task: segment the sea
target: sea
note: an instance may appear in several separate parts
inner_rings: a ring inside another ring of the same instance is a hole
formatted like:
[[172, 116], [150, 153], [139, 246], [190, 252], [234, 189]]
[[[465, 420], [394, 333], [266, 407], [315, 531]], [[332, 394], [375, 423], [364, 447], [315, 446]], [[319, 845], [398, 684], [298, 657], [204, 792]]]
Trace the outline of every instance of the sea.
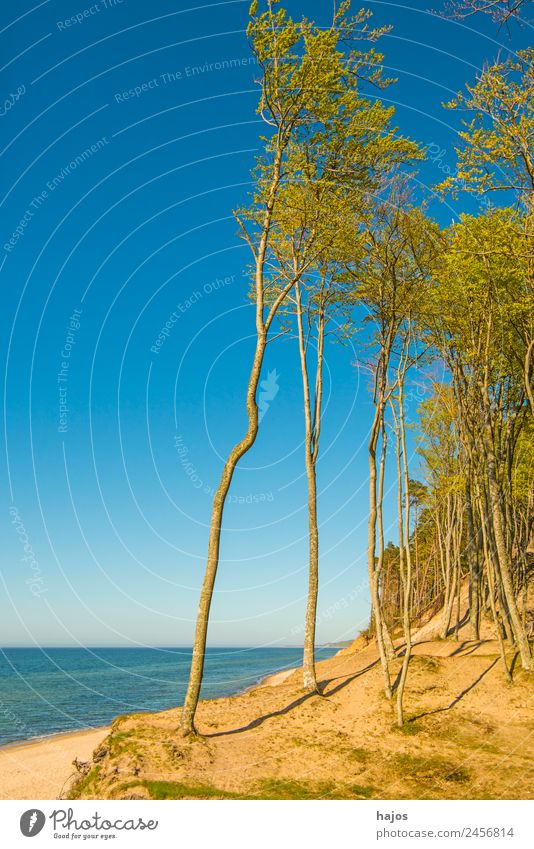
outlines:
[[[181, 705], [185, 695], [191, 658], [191, 648], [10, 648], [0, 649], [0, 745], [47, 737], [60, 733], [107, 725], [118, 715], [135, 712], [164, 710]], [[302, 664], [302, 648], [210, 648], [207, 652], [201, 697], [210, 699], [235, 694], [254, 686], [267, 676]], [[317, 660], [334, 656], [337, 648], [317, 648]]]

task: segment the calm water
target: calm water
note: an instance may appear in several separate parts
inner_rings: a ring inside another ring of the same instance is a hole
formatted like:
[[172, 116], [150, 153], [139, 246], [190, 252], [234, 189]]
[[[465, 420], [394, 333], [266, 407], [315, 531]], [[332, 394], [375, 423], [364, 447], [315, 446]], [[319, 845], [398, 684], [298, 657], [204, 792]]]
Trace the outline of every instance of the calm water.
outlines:
[[[118, 714], [133, 712], [161, 710], [183, 704], [191, 655], [191, 649], [79, 648], [20, 649], [0, 649], [0, 744], [107, 724]], [[302, 650], [286, 648], [212, 648], [207, 653], [202, 698], [211, 698], [234, 694], [254, 685], [263, 677], [280, 670], [301, 665]], [[323, 659], [334, 655], [337, 649], [318, 649], [317, 658]]]

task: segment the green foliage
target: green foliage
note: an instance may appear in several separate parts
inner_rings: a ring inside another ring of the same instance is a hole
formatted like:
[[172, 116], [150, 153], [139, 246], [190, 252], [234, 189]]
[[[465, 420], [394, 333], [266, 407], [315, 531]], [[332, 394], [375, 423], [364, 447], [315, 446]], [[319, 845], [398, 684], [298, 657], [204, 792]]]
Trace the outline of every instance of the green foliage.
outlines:
[[266, 210], [270, 210], [266, 249], [270, 272], [265, 284], [266, 295], [271, 303], [294, 275], [313, 274], [340, 261], [348, 236], [354, 234], [366, 214], [370, 215], [375, 205], [374, 198], [385, 177], [400, 165], [422, 156], [417, 144], [400, 135], [391, 123], [393, 108], [363, 94], [366, 85], [385, 87], [392, 81], [382, 76], [382, 55], [372, 47], [357, 50], [356, 43], [376, 41], [388, 28], [372, 29], [369, 25], [370, 14], [366, 9], [350, 15], [350, 3], [344, 1], [338, 9], [331, 27], [324, 30], [306, 19], [295, 21], [276, 3], [268, 3], [265, 11], [259, 14], [256, 7], [248, 28], [249, 40], [262, 72], [259, 111], [271, 133], [264, 141], [264, 154], [258, 160], [254, 175], [255, 191], [251, 204], [236, 213], [242, 234], [251, 247], [257, 261], [265, 232]]
[[534, 47], [519, 51], [504, 62], [496, 62], [483, 70], [475, 84], [466, 86], [466, 93], [461, 92], [448, 104], [448, 108], [462, 110], [472, 115], [471, 119], [463, 122], [465, 129], [459, 133], [464, 145], [458, 149], [458, 167], [456, 175], [447, 179], [441, 186], [442, 191], [463, 189], [467, 191], [484, 193], [497, 190], [514, 190], [527, 199], [527, 207], [531, 207], [534, 188], [534, 156], [532, 146], [532, 137], [534, 130]]

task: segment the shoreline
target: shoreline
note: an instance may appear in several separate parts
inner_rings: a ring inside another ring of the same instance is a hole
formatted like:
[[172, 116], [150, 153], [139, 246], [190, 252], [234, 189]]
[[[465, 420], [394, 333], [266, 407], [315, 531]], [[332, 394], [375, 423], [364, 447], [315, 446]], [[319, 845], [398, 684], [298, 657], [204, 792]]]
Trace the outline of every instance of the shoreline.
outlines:
[[[91, 760], [95, 749], [104, 741], [111, 731], [111, 724], [101, 726], [54, 733], [44, 737], [36, 737], [21, 741], [14, 741], [0, 745], [0, 799], [23, 800], [47, 800], [64, 798], [70, 786], [79, 774], [74, 766], [75, 761], [85, 762]], [[275, 687], [284, 682], [296, 670], [292, 668], [282, 670], [265, 676], [253, 685], [229, 696], [231, 700], [255, 689]], [[147, 711], [147, 715], [153, 715], [156, 711]]]
[[[8, 750], [12, 751], [46, 743], [63, 738], [74, 738], [94, 732], [109, 732], [115, 717], [108, 725], [90, 726], [74, 730], [54, 732], [48, 735], [32, 737], [22, 740], [15, 740], [0, 744], [0, 754]], [[272, 687], [284, 682], [290, 675], [302, 667], [294, 667], [290, 669], [285, 669], [263, 676], [254, 683], [223, 698], [231, 698], [245, 694], [259, 687], [268, 686]], [[160, 711], [146, 710], [146, 714], [150, 714], [167, 711], [172, 708], [164, 708]], [[212, 700], [221, 699], [221, 696], [214, 696]], [[182, 707], [182, 704], [173, 706], [178, 708]], [[210, 699], [202, 699], [202, 701], [210, 701]]]
[[[34, 738], [0, 747], [0, 798], [15, 800], [68, 800], [74, 781], [93, 763], [99, 766], [80, 798], [161, 798], [150, 789], [159, 774], [169, 785], [167, 798], [201, 798], [205, 789], [213, 788], [212, 796], [258, 793], [258, 798], [272, 798], [262, 792], [262, 782], [280, 782], [281, 799], [294, 792], [301, 798], [324, 797], [325, 781], [336, 798], [391, 798], [378, 789], [400, 781], [407, 798], [418, 798], [426, 785], [416, 786], [413, 769], [405, 776], [405, 762], [415, 769], [425, 759], [439, 771], [432, 778], [436, 799], [453, 789], [459, 798], [467, 798], [480, 768], [490, 794], [494, 790], [493, 768], [482, 744], [492, 726], [492, 745], [501, 753], [518, 744], [527, 726], [527, 682], [518, 679], [513, 699], [499, 676], [496, 641], [424, 641], [414, 646], [412, 672], [421, 693], [412, 698], [410, 713], [432, 718], [420, 722], [416, 754], [411, 753], [409, 743], [392, 723], [388, 712], [375, 710], [383, 691], [376, 649], [373, 644], [339, 652], [319, 664], [319, 672], [327, 699], [311, 700], [302, 696], [301, 667], [286, 668], [262, 677], [254, 685], [230, 696], [200, 702], [199, 724], [216, 758], [207, 758], [205, 747], [191, 747], [175, 739], [181, 708], [123, 716], [117, 737], [131, 737], [141, 760], [137, 766], [128, 750], [102, 744], [111, 732], [110, 725], [57, 733], [44, 738]], [[452, 701], [458, 700], [458, 690], [463, 697], [454, 720], [464, 735], [476, 736], [479, 753], [475, 771], [467, 770], [459, 785], [444, 784], [453, 769], [464, 769], [465, 753], [462, 738], [452, 751], [450, 741], [443, 747], [442, 738], [449, 740], [450, 719], [445, 715]], [[525, 769], [527, 765], [519, 755], [512, 771]], [[174, 758], [176, 747], [187, 750], [187, 758]], [[519, 724], [512, 729], [506, 718], [513, 715]], [[514, 700], [518, 694], [522, 702], [519, 716]], [[320, 721], [319, 730], [309, 737], [318, 717]], [[358, 768], [358, 785], [354, 785], [354, 770]], [[499, 697], [487, 699], [490, 691]], [[350, 752], [356, 753], [356, 768]], [[333, 725], [332, 710], [338, 711]], [[507, 790], [504, 776], [501, 791]], [[437, 726], [434, 714], [442, 720]]]
[[[116, 717], [111, 720], [107, 725], [89, 726], [75, 730], [59, 731], [45, 735], [41, 735], [20, 740], [15, 740], [0, 744], [0, 754], [8, 749], [12, 750], [48, 742], [60, 738], [70, 738], [94, 732], [107, 730], [109, 732]], [[303, 667], [297, 666], [289, 668], [283, 668], [277, 671], [268, 673], [262, 676], [253, 683], [225, 696], [219, 695], [200, 699], [204, 702], [224, 698], [233, 698], [247, 693], [259, 687], [268, 686], [276, 686], [286, 680], [293, 673]], [[133, 713], [143, 713], [152, 714], [182, 707], [182, 703], [159, 710], [133, 711]]]
[[111, 724], [97, 726], [90, 726], [74, 730], [54, 732], [48, 735], [32, 737], [22, 740], [16, 740], [0, 744], [0, 754], [8, 750], [12, 751], [25, 748], [36, 745], [45, 744], [63, 738], [74, 738], [95, 732], [105, 731], [109, 733], [111, 729]]
[[[109, 736], [114, 718], [110, 724], [54, 733], [48, 735], [0, 744], [0, 798], [16, 800], [39, 800], [62, 799], [79, 773], [74, 765], [76, 761], [84, 762], [91, 761], [94, 750]], [[298, 666], [280, 670], [264, 675], [253, 684], [222, 698], [235, 699], [254, 690], [275, 691], [278, 686], [285, 684], [288, 679], [302, 667]], [[158, 713], [167, 713], [169, 708], [158, 711], [146, 711], [148, 716]], [[222, 697], [217, 696], [212, 700], [216, 701]]]

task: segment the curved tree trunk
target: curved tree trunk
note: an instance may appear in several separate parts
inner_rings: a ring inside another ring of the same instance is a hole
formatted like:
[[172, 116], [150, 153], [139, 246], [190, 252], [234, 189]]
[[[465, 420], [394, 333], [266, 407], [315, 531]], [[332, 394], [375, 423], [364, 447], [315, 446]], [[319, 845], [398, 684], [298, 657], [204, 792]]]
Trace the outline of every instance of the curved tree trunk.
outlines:
[[199, 601], [189, 680], [181, 718], [181, 726], [184, 736], [196, 733], [194, 720], [199, 698], [203, 674], [209, 616], [218, 565], [222, 520], [225, 503], [237, 463], [250, 449], [254, 443], [258, 432], [258, 411], [256, 395], [267, 343], [267, 333], [277, 309], [298, 278], [294, 280], [278, 295], [270, 309], [268, 316], [264, 321], [264, 267], [276, 196], [280, 183], [283, 149], [280, 143], [274, 155], [272, 177], [267, 197], [265, 210], [257, 252], [255, 253], [256, 347], [247, 389], [246, 404], [248, 423], [246, 435], [232, 449], [224, 466], [219, 485], [213, 499], [206, 568]]
[[206, 569], [199, 602], [189, 682], [182, 713], [181, 726], [184, 734], [195, 733], [194, 720], [202, 682], [209, 615], [218, 565], [222, 520], [226, 499], [237, 463], [253, 445], [258, 431], [258, 409], [256, 401], [256, 394], [266, 347], [266, 336], [259, 334], [248, 386], [247, 395], [248, 428], [245, 437], [234, 446], [225, 464], [219, 485], [213, 500]]
[[492, 472], [490, 471], [489, 490], [495, 542], [499, 564], [503, 592], [509, 612], [512, 629], [519, 651], [523, 668], [529, 670], [533, 668], [533, 663], [528, 641], [518, 608], [514, 590], [509, 560], [505, 542], [498, 485]]
[[412, 649], [411, 620], [412, 562], [410, 546], [410, 501], [408, 464], [406, 448], [403, 390], [404, 373], [399, 377], [398, 410], [398, 421], [395, 421], [397, 436], [398, 509], [399, 529], [399, 567], [402, 591], [402, 618], [405, 647], [396, 693], [396, 710], [397, 726], [402, 727], [404, 723], [404, 710], [403, 701]]
[[512, 676], [507, 662], [502, 629], [498, 617], [495, 599], [496, 594], [495, 583], [495, 565], [492, 557], [487, 535], [486, 514], [482, 503], [479, 499], [479, 506], [484, 556], [486, 563], [486, 567], [489, 595], [489, 602], [499, 647], [499, 651], [502, 665], [508, 682], [512, 683]]
[[451, 562], [452, 539], [453, 531], [454, 514], [451, 508], [451, 495], [447, 492], [447, 528], [444, 543], [444, 547], [445, 567], [446, 571], [445, 578], [445, 586], [443, 612], [443, 619], [440, 634], [441, 638], [445, 639], [448, 635], [452, 613], [452, 608], [456, 590], [456, 572], [453, 568]]

